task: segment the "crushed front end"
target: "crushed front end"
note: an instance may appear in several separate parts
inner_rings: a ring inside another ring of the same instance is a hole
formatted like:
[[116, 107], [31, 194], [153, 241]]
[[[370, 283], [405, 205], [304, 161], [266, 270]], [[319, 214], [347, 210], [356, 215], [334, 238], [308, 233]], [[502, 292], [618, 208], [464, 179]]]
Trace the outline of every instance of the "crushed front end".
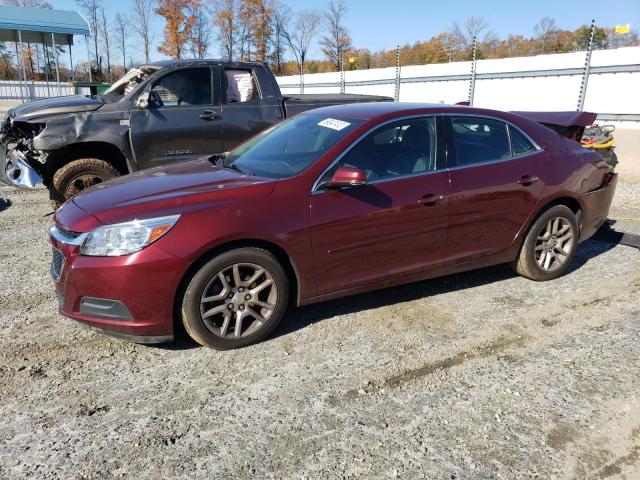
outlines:
[[6, 184], [20, 188], [31, 188], [42, 182], [44, 177], [44, 163], [46, 159], [46, 154], [33, 148], [33, 139], [39, 135], [45, 128], [45, 124], [19, 121], [15, 121], [14, 109], [10, 109], [5, 114], [0, 125], [0, 181]]

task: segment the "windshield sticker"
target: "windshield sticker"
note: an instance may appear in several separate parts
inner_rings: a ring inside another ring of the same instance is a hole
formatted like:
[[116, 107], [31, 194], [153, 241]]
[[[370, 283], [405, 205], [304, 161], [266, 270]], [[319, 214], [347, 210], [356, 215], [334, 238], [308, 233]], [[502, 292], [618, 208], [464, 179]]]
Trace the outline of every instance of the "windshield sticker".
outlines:
[[318, 123], [318, 125], [338, 131], [339, 131], [349, 126], [351, 124], [348, 122], [343, 121], [335, 119], [329, 118], [328, 118]]

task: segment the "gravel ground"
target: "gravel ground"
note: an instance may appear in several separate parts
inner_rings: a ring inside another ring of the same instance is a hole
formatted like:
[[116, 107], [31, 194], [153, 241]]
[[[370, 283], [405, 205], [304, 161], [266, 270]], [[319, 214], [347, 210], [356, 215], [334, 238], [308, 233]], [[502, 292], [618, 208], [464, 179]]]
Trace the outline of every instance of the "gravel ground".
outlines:
[[[503, 479], [525, 478], [562, 479], [640, 478], [640, 301], [640, 250], [593, 240], [581, 244], [569, 274], [555, 281], [539, 284], [516, 276], [503, 265], [294, 310], [273, 339], [238, 351], [216, 352], [185, 341], [157, 348], [114, 340], [59, 316], [48, 271], [50, 254], [45, 231], [50, 218], [45, 191], [5, 190], [11, 204], [0, 207], [0, 478], [104, 479], [109, 478], [356, 478]], [[640, 185], [620, 184], [611, 213], [619, 230], [640, 234]]]

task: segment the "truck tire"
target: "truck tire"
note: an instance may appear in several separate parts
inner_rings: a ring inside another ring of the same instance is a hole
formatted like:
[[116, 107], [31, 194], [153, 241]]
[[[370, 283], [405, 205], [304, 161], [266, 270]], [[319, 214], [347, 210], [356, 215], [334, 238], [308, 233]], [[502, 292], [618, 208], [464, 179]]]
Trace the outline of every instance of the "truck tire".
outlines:
[[82, 158], [70, 162], [59, 169], [54, 173], [52, 182], [49, 187], [50, 199], [53, 208], [56, 209], [67, 200], [86, 188], [91, 186], [111, 179], [120, 175], [117, 169], [106, 161], [94, 158]]

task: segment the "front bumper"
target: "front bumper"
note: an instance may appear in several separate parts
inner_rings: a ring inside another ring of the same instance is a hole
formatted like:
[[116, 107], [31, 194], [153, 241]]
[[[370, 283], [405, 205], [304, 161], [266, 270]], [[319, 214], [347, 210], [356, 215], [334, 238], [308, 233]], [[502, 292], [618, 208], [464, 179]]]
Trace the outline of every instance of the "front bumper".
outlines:
[[30, 166], [22, 153], [12, 148], [8, 145], [0, 140], [0, 182], [10, 186], [25, 189], [34, 187], [38, 184], [43, 182], [43, 178], [34, 168]]
[[53, 233], [50, 237], [51, 243], [62, 255], [61, 264], [51, 270], [60, 273], [53, 276], [61, 314], [110, 335], [140, 343], [158, 343], [173, 340], [173, 324], [174, 298], [184, 272], [183, 261], [153, 245], [131, 255], [116, 257], [92, 257], [79, 254], [79, 241], [73, 238], [65, 239], [63, 235]]

